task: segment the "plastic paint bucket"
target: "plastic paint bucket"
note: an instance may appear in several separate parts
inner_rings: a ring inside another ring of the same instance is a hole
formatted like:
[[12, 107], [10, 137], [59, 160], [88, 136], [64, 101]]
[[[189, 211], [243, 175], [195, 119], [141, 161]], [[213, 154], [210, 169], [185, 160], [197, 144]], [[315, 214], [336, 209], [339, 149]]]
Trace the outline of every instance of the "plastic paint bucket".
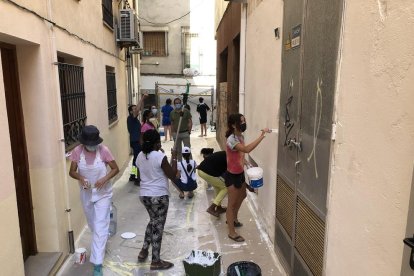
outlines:
[[84, 264], [86, 260], [86, 252], [87, 252], [85, 248], [79, 248], [75, 250], [75, 263], [80, 264]]
[[263, 169], [259, 167], [251, 167], [253, 168], [249, 168], [246, 172], [249, 179], [249, 183], [252, 188], [258, 188], [262, 186], [263, 186]]

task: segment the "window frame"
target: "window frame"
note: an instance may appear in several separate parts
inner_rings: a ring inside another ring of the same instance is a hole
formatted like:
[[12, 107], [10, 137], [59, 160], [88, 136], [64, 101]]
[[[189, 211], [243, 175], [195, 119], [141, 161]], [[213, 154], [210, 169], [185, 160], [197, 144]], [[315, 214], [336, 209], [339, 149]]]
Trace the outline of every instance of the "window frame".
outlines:
[[116, 76], [115, 69], [112, 67], [106, 66], [106, 89], [107, 101], [108, 121], [109, 126], [118, 120], [118, 110], [117, 97]]
[[[169, 56], [168, 47], [168, 31], [160, 30], [152, 30], [150, 31], [142, 31], [143, 43], [143, 49], [142, 56], [145, 57], [167, 57]], [[164, 55], [156, 54], [149, 53], [152, 51], [146, 50], [146, 41], [148, 41], [148, 36], [146, 39], [146, 34], [148, 34], [149, 33], [163, 33], [164, 35], [164, 50], [165, 54]]]

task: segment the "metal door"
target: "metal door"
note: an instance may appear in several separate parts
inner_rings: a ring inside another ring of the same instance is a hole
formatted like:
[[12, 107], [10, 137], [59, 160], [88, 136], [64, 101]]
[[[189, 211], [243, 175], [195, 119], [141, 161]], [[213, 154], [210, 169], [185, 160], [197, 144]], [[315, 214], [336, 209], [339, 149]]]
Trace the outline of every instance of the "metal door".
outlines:
[[343, 0], [322, 0], [318, 1], [298, 0], [289, 0], [284, 2], [284, 15], [283, 40], [285, 44], [282, 56], [282, 83], [280, 104], [281, 110], [279, 127], [280, 131], [279, 139], [276, 207], [276, 244], [293, 275], [321, 275], [323, 268], [325, 233], [326, 201], [328, 182], [332, 128], [332, 122], [338, 53]]

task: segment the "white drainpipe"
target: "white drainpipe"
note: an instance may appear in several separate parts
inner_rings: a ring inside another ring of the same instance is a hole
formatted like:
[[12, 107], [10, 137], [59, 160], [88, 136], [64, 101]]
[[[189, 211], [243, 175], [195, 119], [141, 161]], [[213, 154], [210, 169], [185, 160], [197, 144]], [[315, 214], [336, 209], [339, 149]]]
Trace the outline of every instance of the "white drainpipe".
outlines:
[[240, 70], [239, 77], [239, 113], [244, 114], [245, 112], [245, 82], [246, 60], [246, 42], [247, 20], [247, 3], [243, 3], [242, 5], [241, 14], [241, 19], [240, 42], [240, 61], [239, 72]]

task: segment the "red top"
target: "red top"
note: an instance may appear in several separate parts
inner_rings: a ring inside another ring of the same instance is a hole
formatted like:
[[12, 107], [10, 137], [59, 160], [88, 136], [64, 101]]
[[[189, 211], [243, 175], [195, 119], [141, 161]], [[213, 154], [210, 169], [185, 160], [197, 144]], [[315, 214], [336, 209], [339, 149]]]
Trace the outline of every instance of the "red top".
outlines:
[[244, 138], [241, 134], [241, 136], [237, 136], [233, 134], [231, 134], [227, 139], [226, 147], [227, 165], [227, 171], [233, 174], [240, 174], [244, 172], [244, 153], [239, 151], [235, 149], [235, 146], [240, 143], [240, 144], [244, 145]]

